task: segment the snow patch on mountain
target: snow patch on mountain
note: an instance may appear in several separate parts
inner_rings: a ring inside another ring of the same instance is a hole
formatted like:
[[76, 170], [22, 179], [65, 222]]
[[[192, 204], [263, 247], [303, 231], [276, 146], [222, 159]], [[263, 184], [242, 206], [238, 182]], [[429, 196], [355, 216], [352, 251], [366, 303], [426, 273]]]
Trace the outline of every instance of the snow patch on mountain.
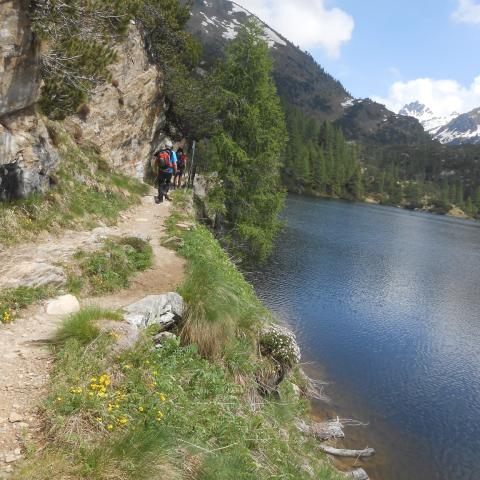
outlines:
[[341, 104], [342, 107], [344, 108], [348, 108], [354, 106], [356, 101], [355, 100], [354, 98], [347, 97]]
[[399, 115], [414, 117], [422, 124], [425, 130], [433, 136], [437, 134], [441, 128], [448, 124], [449, 122], [458, 117], [459, 113], [455, 112], [447, 116], [438, 116], [427, 106], [417, 101], [404, 106], [399, 112]]
[[455, 144], [480, 144], [480, 107], [467, 113], [460, 115], [439, 130], [435, 137], [437, 139], [442, 143]]
[[[235, 18], [235, 15], [242, 14], [249, 17], [253, 15], [250, 12], [234, 2], [231, 2], [232, 7], [227, 13], [229, 17], [229, 21], [224, 19], [220, 19], [216, 16], [210, 15], [206, 12], [200, 11], [199, 14], [203, 17], [202, 24], [203, 27], [213, 26], [221, 31], [222, 37], [227, 40], [231, 40], [235, 39], [241, 26], [241, 22]], [[277, 33], [267, 26], [268, 25], [263, 24], [264, 30], [264, 37], [270, 48], [274, 48], [279, 45], [283, 46], [287, 46], [287, 42]], [[213, 8], [213, 4], [205, 0], [204, 0], [203, 5], [208, 9]]]

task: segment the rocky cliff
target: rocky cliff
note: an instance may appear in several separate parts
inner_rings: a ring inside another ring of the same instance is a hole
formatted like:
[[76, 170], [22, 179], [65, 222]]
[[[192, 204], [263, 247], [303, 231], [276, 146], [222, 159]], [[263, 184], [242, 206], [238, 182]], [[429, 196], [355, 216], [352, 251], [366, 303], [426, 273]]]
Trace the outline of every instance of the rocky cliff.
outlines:
[[[36, 109], [40, 84], [39, 66], [40, 62], [40, 45], [32, 30], [29, 0], [0, 1], [0, 200], [24, 198], [30, 194], [42, 192], [49, 188], [51, 180], [60, 160], [47, 132], [46, 121]], [[163, 98], [161, 94], [163, 79], [158, 69], [149, 63], [142, 36], [136, 25], [131, 24], [127, 38], [117, 48], [117, 62], [111, 66], [112, 83], [98, 87], [78, 113], [65, 121], [65, 126], [78, 142], [90, 141], [98, 145], [104, 157], [114, 169], [132, 176], [143, 178], [151, 151], [162, 138], [162, 132], [165, 122]]]
[[58, 161], [58, 156], [50, 143], [44, 122], [36, 115], [34, 108], [39, 88], [39, 45], [31, 28], [28, 0], [0, 1], [0, 17], [1, 21], [0, 36], [0, 200], [25, 197], [29, 193], [43, 191], [49, 186], [49, 175]]
[[165, 126], [164, 100], [161, 94], [163, 90], [163, 77], [159, 70], [149, 62], [142, 37], [137, 27], [132, 24], [127, 38], [117, 48], [118, 61], [110, 67], [113, 82], [99, 86], [93, 93], [88, 103], [75, 115], [65, 121], [67, 128], [74, 126], [74, 136], [93, 142], [100, 147], [102, 155], [115, 170], [142, 179], [145, 174], [145, 168], [152, 149], [164, 138], [162, 132]]

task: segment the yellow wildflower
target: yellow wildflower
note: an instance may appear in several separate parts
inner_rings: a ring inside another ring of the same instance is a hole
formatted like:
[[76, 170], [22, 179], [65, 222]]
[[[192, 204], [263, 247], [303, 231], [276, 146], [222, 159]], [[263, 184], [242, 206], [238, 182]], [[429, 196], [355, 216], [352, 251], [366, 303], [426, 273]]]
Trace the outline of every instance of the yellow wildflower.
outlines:
[[111, 424], [110, 423], [107, 427], [107, 428], [109, 431], [113, 430], [114, 426]]
[[126, 425], [128, 422], [128, 418], [124, 417], [120, 417], [117, 421], [120, 425]]
[[161, 402], [165, 402], [166, 400], [166, 396], [162, 393], [160, 393], [159, 396], [159, 398]]
[[143, 412], [144, 410], [145, 409], [141, 406], [139, 407], [138, 408], [139, 412]]

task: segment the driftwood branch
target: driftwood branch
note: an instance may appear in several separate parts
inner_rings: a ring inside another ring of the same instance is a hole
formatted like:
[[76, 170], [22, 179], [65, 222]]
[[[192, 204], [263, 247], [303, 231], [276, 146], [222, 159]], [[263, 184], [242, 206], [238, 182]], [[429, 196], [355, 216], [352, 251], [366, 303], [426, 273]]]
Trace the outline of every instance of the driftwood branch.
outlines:
[[375, 450], [372, 448], [367, 448], [363, 450], [338, 449], [321, 443], [320, 448], [324, 453], [335, 456], [350, 458], [366, 458], [375, 455]]
[[334, 420], [320, 423], [314, 423], [308, 424], [303, 421], [297, 422], [297, 428], [304, 434], [312, 436], [318, 440], [323, 441], [331, 439], [336, 439], [345, 437], [343, 430], [343, 426], [338, 417]]

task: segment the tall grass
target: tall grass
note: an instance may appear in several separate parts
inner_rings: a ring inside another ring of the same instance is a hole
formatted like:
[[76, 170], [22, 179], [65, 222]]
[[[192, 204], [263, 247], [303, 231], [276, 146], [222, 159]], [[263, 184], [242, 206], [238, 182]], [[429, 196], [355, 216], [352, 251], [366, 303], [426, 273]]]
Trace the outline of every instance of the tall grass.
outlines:
[[187, 260], [186, 278], [179, 291], [188, 305], [187, 312], [181, 335], [184, 344], [196, 344], [201, 355], [212, 360], [221, 358], [232, 344], [236, 344], [241, 339], [250, 339], [249, 351], [254, 352], [256, 332], [264, 320], [271, 315], [259, 300], [250, 284], [246, 280], [208, 229], [197, 224], [193, 229], [187, 230], [177, 227], [177, 223], [184, 222], [190, 223], [194, 220], [185, 211], [188, 193], [177, 190], [174, 194], [174, 200], [177, 207], [167, 222], [167, 230], [170, 235], [182, 237], [183, 242], [177, 252]]

